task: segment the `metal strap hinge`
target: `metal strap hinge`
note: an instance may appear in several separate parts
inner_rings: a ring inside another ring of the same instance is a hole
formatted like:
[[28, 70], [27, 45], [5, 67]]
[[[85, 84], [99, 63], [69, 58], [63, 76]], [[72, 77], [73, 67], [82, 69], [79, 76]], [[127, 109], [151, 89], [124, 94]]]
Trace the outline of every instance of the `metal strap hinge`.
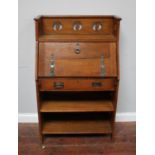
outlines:
[[102, 54], [101, 59], [101, 76], [104, 77], [105, 75], [105, 69], [104, 60], [104, 56]]
[[55, 60], [53, 54], [51, 57], [50, 70], [50, 76], [54, 76], [55, 63]]

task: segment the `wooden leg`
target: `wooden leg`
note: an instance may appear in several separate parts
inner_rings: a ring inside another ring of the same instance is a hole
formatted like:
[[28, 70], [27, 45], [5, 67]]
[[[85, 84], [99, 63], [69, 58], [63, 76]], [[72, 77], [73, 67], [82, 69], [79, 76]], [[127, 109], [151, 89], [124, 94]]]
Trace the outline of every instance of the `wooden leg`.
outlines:
[[115, 114], [113, 112], [112, 121], [112, 128], [111, 139], [113, 143], [115, 139]]
[[113, 132], [111, 135], [111, 141], [114, 142], [115, 141], [114, 134]]
[[43, 150], [44, 148], [45, 150], [46, 146], [44, 143], [44, 135], [41, 134], [41, 146]]

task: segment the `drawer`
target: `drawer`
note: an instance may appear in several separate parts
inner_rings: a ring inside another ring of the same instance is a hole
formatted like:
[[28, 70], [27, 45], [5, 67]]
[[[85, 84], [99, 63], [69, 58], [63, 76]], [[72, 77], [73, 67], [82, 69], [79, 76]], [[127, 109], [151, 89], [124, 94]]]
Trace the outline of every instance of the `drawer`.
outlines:
[[42, 91], [111, 91], [115, 90], [115, 80], [113, 79], [99, 79], [95, 78], [91, 79], [79, 79], [81, 78], [76, 79], [72, 78], [68, 79], [62, 78], [58, 78], [52, 79], [44, 78], [39, 80], [39, 90]]
[[101, 67], [102, 66], [104, 65], [104, 77], [116, 77], [117, 75], [116, 52], [116, 44], [114, 43], [61, 43], [53, 43], [50, 42], [46, 43], [39, 43], [39, 72], [39, 77], [50, 77], [51, 75], [51, 64], [54, 63], [53, 76], [58, 77], [100, 77], [103, 75], [103, 71]]

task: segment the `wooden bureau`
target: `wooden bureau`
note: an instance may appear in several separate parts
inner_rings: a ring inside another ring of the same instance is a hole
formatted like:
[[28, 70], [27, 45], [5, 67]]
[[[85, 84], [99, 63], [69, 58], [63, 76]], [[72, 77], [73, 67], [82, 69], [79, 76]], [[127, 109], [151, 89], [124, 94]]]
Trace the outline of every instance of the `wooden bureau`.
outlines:
[[44, 138], [49, 135], [60, 134], [109, 134], [113, 139], [114, 135], [114, 126], [116, 110], [119, 79], [119, 52], [118, 48], [119, 44], [119, 27], [121, 18], [114, 16], [40, 16], [35, 18], [36, 51], [36, 82], [37, 100], [39, 124], [39, 128], [42, 144], [44, 143]]

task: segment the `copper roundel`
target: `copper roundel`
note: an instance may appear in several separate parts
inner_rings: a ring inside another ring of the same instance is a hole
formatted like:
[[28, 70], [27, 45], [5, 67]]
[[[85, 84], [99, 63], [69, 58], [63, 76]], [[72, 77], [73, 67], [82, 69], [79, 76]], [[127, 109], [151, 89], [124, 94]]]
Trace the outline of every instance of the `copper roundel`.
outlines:
[[92, 27], [93, 31], [98, 31], [102, 30], [103, 26], [101, 22], [97, 22], [93, 23]]
[[59, 22], [54, 22], [52, 26], [52, 27], [54, 31], [58, 31], [62, 30], [63, 26], [61, 22], [57, 21]]
[[74, 31], [78, 31], [82, 30], [83, 27], [81, 22], [77, 21], [78, 22], [74, 22], [73, 25], [73, 29]]

